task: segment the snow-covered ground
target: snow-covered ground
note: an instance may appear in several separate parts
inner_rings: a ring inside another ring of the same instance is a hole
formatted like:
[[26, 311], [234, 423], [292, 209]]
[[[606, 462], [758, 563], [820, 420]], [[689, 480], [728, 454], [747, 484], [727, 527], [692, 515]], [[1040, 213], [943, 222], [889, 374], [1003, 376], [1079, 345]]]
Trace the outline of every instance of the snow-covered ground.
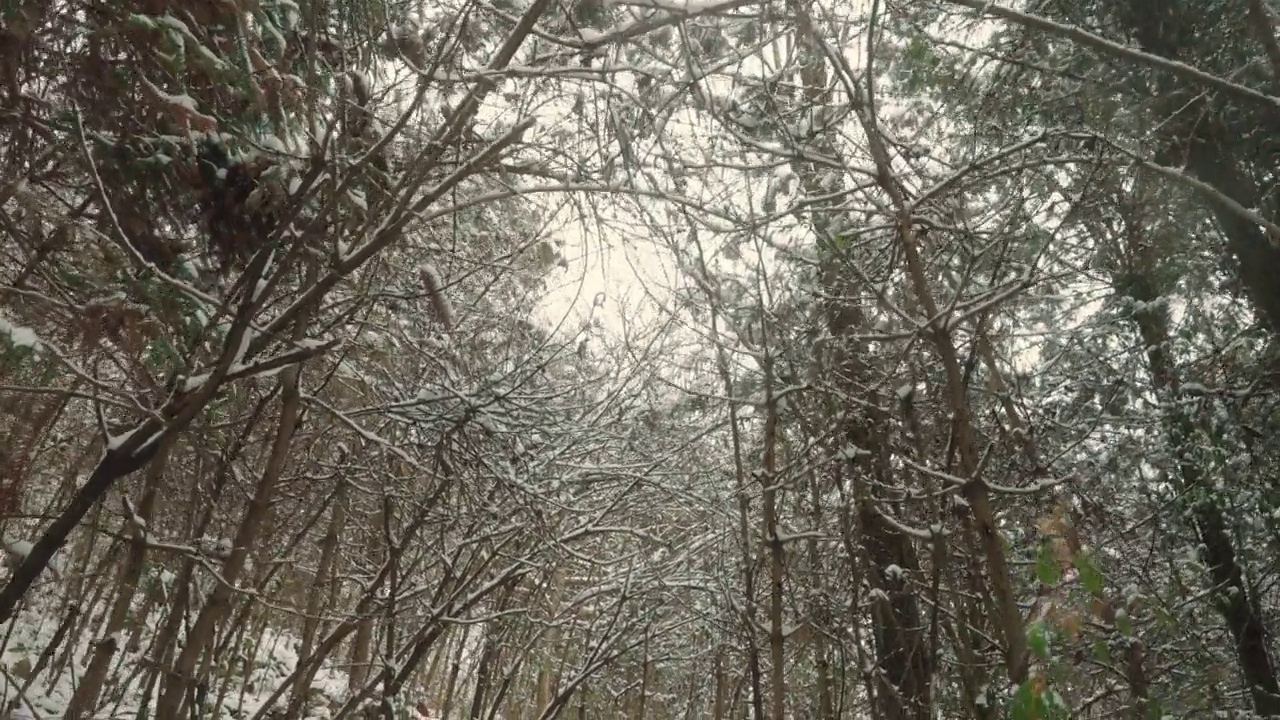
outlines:
[[[0, 625], [0, 689], [5, 700], [0, 720], [43, 720], [62, 717], [91, 656], [98, 618], [77, 638], [69, 656], [66, 638], [55, 648], [49, 649], [68, 613], [59, 602], [56, 581], [43, 578], [32, 591], [28, 604], [14, 622]], [[215, 670], [208, 696], [209, 705], [199, 716], [211, 720], [246, 720], [253, 717], [294, 668], [297, 661], [296, 637], [269, 628], [257, 638], [247, 637]], [[133, 651], [120, 646], [94, 718], [137, 718], [148, 666], [145, 647]], [[323, 668], [313, 683], [313, 694], [303, 717], [307, 720], [329, 720], [346, 697], [347, 673], [333, 668]], [[403, 720], [438, 720], [407, 707], [403, 709]], [[36, 678], [31, 676], [43, 653], [49, 656]], [[158, 612], [149, 619], [147, 638], [154, 634]], [[159, 692], [154, 687], [150, 705], [153, 709]]]

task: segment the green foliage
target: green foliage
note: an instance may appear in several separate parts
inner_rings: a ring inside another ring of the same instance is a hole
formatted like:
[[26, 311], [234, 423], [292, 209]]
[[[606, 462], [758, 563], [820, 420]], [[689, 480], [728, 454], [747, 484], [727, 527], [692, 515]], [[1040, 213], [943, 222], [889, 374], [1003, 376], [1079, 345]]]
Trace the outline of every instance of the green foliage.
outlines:
[[1040, 543], [1037, 550], [1035, 570], [1037, 579], [1044, 585], [1056, 585], [1061, 578], [1062, 573], [1057, 556], [1055, 554], [1053, 540], [1045, 537]]
[[1131, 619], [1127, 611], [1122, 608], [1116, 611], [1115, 620], [1116, 629], [1125, 636], [1133, 636], [1134, 630]]
[[578, 26], [599, 29], [603, 29], [607, 21], [608, 15], [604, 3], [599, 0], [577, 0], [573, 5], [573, 19]]
[[928, 39], [920, 34], [913, 34], [909, 40], [903, 58], [903, 63], [905, 70], [905, 86], [908, 92], [919, 92], [932, 84], [935, 79], [935, 71], [938, 67], [939, 61]]
[[1092, 644], [1093, 658], [1102, 664], [1110, 663], [1112, 659], [1109, 645], [1106, 639], [1102, 638], [1097, 638]]
[[1079, 576], [1081, 585], [1091, 596], [1100, 597], [1104, 591], [1105, 583], [1103, 576], [1098, 570], [1093, 559], [1092, 552], [1086, 549], [1081, 551], [1074, 560], [1074, 564]]
[[176, 372], [182, 367], [183, 358], [168, 337], [161, 336], [152, 341], [148, 346], [146, 352], [143, 357], [145, 366], [150, 370], [155, 377], [167, 377]]
[[6, 373], [15, 371], [36, 358], [36, 350], [28, 345], [17, 344], [0, 332], [0, 372]]
[[1050, 656], [1050, 639], [1051, 631], [1043, 620], [1035, 620], [1027, 626], [1026, 632], [1028, 649], [1040, 660], [1048, 660]]
[[1043, 677], [1033, 676], [1017, 687], [1009, 706], [1009, 720], [1063, 720], [1070, 717], [1070, 709], [1066, 707], [1057, 693], [1053, 692]]

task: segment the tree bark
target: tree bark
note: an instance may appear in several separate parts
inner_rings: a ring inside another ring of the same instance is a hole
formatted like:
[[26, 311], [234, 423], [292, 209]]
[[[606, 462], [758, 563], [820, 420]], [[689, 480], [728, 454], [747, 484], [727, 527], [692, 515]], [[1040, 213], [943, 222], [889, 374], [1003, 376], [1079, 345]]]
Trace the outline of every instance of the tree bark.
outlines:
[[[259, 531], [265, 522], [281, 476], [286, 466], [301, 407], [300, 381], [301, 369], [297, 364], [286, 367], [281, 374], [281, 406], [276, 432], [266, 463], [233, 542], [231, 552], [223, 566], [223, 581], [215, 584], [168, 676], [156, 708], [157, 717], [177, 718], [190, 690], [198, 679], [192, 675], [198, 659], [213, 641], [218, 625], [229, 609], [232, 591], [259, 536]], [[291, 339], [296, 343], [305, 339], [310, 317], [310, 309], [297, 316]], [[314, 279], [316, 272], [314, 265], [308, 270], [308, 279]]]
[[[126, 622], [145, 564], [147, 527], [132, 528], [135, 535], [129, 542], [128, 553], [120, 569], [115, 598], [102, 631], [102, 637], [96, 641], [89, 665], [76, 688], [65, 715], [65, 720], [77, 720], [93, 713], [102, 687], [120, 643], [119, 634]], [[138, 517], [148, 524], [153, 516], [159, 488], [166, 468], [168, 455], [172, 447], [172, 441], [166, 441], [147, 471], [142, 498], [136, 510]]]
[[[327, 587], [334, 566], [340, 537], [346, 523], [346, 482], [340, 478], [333, 499], [329, 525], [321, 544], [321, 554], [315, 575], [312, 580], [303, 619], [303, 625], [298, 656], [300, 663], [311, 656], [314, 649], [315, 638], [320, 626], [319, 616], [328, 594], [323, 590]], [[310, 676], [301, 672], [295, 682], [293, 693], [286, 711], [286, 718], [296, 720], [304, 710], [310, 689]]]
[[[1220, 506], [1210, 495], [1196, 501], [1192, 509], [1193, 522], [1201, 541], [1203, 559], [1215, 590], [1216, 606], [1231, 632], [1238, 666], [1250, 692], [1256, 713], [1265, 717], [1280, 716], [1280, 685], [1267, 640], [1269, 632], [1257, 595], [1246, 581], [1226, 519]], [[1145, 348], [1154, 387], [1168, 409], [1165, 420], [1183, 489], [1211, 490], [1213, 483], [1207, 480], [1191, 449], [1199, 431], [1173, 400], [1180, 388], [1180, 380], [1165, 351], [1170, 339], [1164, 313], [1154, 302], [1161, 296], [1151, 278], [1139, 275], [1130, 279], [1118, 289], [1145, 303], [1147, 308], [1133, 315]]]

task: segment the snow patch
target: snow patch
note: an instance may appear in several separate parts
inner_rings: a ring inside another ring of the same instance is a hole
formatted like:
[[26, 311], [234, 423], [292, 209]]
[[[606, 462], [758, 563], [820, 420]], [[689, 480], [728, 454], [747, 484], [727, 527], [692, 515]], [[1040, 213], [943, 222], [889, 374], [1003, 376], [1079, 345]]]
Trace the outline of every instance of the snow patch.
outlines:
[[[4, 552], [3, 566], [13, 569], [24, 562], [34, 549], [34, 544], [29, 541], [4, 536], [0, 541], [0, 548]], [[47, 567], [54, 577], [59, 580], [64, 576], [64, 564], [60, 553], [55, 553], [49, 560]]]
[[847, 443], [841, 451], [841, 456], [846, 460], [850, 461], [854, 460], [860, 456], [870, 455], [870, 452], [857, 446], [852, 443]]
[[39, 337], [32, 329], [15, 324], [0, 315], [0, 335], [7, 336], [12, 344], [19, 347], [27, 347], [38, 352], [42, 347]]

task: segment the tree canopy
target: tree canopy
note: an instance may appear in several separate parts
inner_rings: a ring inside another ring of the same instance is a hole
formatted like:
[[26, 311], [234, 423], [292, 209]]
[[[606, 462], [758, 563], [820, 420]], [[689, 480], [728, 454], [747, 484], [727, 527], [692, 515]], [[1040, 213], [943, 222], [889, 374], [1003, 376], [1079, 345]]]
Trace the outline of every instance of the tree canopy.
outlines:
[[385, 720], [1114, 718], [1280, 717], [1280, 595], [1280, 78], [1275, 0], [859, 0], [852, 2], [701, 0], [8, 0], [0, 3], [0, 664], [5, 718], [380, 718]]

